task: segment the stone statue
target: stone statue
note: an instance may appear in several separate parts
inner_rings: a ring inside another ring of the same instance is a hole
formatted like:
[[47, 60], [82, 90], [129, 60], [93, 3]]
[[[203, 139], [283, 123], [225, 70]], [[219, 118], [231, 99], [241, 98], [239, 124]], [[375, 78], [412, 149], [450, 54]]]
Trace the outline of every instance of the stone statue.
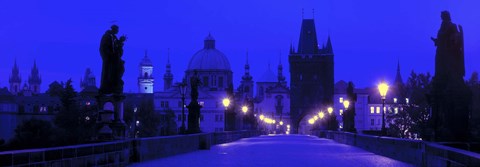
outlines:
[[442, 11], [441, 14], [442, 23], [437, 35], [437, 38], [431, 38], [437, 48], [436, 50], [435, 65], [435, 77], [438, 77], [438, 79], [450, 81], [451, 79], [456, 80], [463, 79], [465, 72], [464, 64], [463, 41], [463, 29], [459, 24], [458, 29], [456, 24], [452, 23], [449, 11]]
[[191, 101], [189, 105], [187, 106], [188, 110], [188, 128], [187, 133], [197, 133], [201, 132], [200, 129], [199, 124], [200, 114], [200, 110], [203, 106], [199, 105], [198, 98], [199, 95], [198, 88], [201, 84], [201, 83], [196, 71], [194, 71], [194, 75], [190, 78], [191, 94]]
[[430, 93], [427, 97], [431, 106], [431, 132], [426, 139], [437, 141], [467, 141], [469, 134], [468, 130], [469, 108], [471, 100], [471, 93], [468, 87], [466, 86], [463, 78], [465, 74], [464, 58], [463, 29], [452, 22], [448, 11], [442, 11], [441, 16], [442, 22], [436, 38], [431, 38], [436, 46], [435, 67], [435, 75], [432, 80], [432, 89]]
[[102, 65], [102, 71], [101, 78], [100, 91], [99, 89], [100, 94], [123, 94], [123, 87], [124, 83], [122, 79], [125, 70], [124, 67], [124, 62], [121, 58], [123, 55], [123, 49], [124, 43], [127, 38], [125, 35], [122, 35], [119, 40], [116, 35], [120, 28], [116, 25], [112, 25], [110, 30], [107, 30], [102, 37], [100, 45], [100, 54], [103, 62]]

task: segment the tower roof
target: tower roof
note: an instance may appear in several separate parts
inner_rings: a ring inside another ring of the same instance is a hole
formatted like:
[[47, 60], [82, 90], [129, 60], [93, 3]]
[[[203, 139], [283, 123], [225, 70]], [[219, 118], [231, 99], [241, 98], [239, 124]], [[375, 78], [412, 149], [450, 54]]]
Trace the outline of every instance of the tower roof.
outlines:
[[303, 19], [301, 28], [299, 41], [298, 48], [297, 52], [303, 54], [314, 54], [318, 53], [319, 47], [318, 49], [318, 44], [315, 26], [314, 19]]
[[143, 59], [141, 60], [140, 65], [141, 66], [153, 66], [153, 65], [147, 54], [147, 51], [145, 51], [145, 54]]
[[331, 43], [330, 34], [328, 37], [327, 43], [325, 48], [325, 52], [329, 54], [333, 54], [333, 48]]
[[21, 83], [21, 78], [19, 73], [19, 69], [17, 65], [16, 58], [14, 62], [14, 67], [12, 69], [12, 73], [9, 79], [9, 83]]
[[398, 60], [397, 69], [395, 80], [395, 84], [399, 84], [403, 85], [403, 80], [401, 76], [400, 69], [400, 64]]
[[30, 85], [37, 84], [41, 84], [41, 78], [39, 74], [39, 71], [36, 65], [36, 60], [34, 60], [34, 64], [32, 70], [31, 69], [31, 74], [28, 80], [28, 82]]

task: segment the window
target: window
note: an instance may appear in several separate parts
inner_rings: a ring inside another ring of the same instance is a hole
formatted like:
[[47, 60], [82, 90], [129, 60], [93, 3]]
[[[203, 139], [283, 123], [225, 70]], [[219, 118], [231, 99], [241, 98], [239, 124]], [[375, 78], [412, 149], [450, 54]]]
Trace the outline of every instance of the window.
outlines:
[[375, 119], [371, 119], [371, 125], [373, 126], [375, 121], [373, 120]]
[[343, 103], [343, 97], [340, 97], [339, 100], [340, 103]]
[[167, 101], [165, 101], [165, 108], [169, 108], [169, 102]]
[[394, 103], [397, 103], [397, 98], [393, 98]]
[[379, 114], [380, 112], [380, 107], [376, 107], [376, 113]]
[[223, 77], [219, 77], [218, 80], [218, 85], [221, 89], [222, 87], [223, 89], [224, 85]]
[[219, 115], [215, 115], [215, 122], [218, 122], [219, 120]]
[[394, 110], [395, 114], [399, 113], [398, 112], [398, 107], [395, 107]]
[[219, 118], [220, 122], [223, 122], [223, 115], [219, 115]]
[[378, 119], [377, 124], [378, 125], [382, 124], [381, 123], [381, 119]]
[[208, 85], [209, 81], [208, 76], [204, 76], [203, 79], [203, 86], [208, 87], [209, 83]]
[[343, 109], [340, 109], [339, 112], [340, 115], [343, 115]]
[[148, 78], [148, 73], [146, 71], [144, 74], [144, 78]]
[[47, 112], [47, 107], [45, 106], [41, 106], [40, 108], [40, 112]]
[[166, 106], [165, 105], [164, 100], [163, 102], [162, 100], [160, 105], [162, 108]]
[[409, 104], [409, 98], [406, 98], [406, 104]]
[[370, 108], [370, 113], [373, 114], [374, 114], [374, 110], [375, 110], [373, 106], [371, 107]]

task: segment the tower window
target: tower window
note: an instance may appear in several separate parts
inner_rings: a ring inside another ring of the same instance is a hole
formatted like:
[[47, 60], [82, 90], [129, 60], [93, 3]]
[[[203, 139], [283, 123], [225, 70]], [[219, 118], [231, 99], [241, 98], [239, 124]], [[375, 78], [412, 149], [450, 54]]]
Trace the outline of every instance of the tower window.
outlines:
[[343, 97], [340, 97], [339, 100], [340, 103], [343, 103]]
[[397, 103], [397, 98], [393, 98], [394, 103]]
[[218, 80], [218, 86], [221, 88], [225, 87], [224, 86], [224, 82], [223, 84], [224, 80], [223, 82], [223, 77], [219, 77]]
[[144, 74], [144, 78], [148, 78], [148, 73], [146, 71]]
[[208, 81], [208, 76], [204, 76], [203, 79], [203, 85], [207, 87], [208, 87], [209, 79]]
[[145, 91], [146, 90], [149, 88], [145, 87]]
[[374, 114], [374, 107], [372, 107], [374, 106], [370, 107], [370, 113], [373, 114]]

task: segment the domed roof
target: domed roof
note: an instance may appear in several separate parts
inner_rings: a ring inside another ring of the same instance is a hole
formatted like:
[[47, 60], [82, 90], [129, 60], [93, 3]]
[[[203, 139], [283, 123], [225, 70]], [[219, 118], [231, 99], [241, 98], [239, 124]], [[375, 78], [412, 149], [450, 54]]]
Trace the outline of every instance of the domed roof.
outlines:
[[190, 60], [188, 67], [189, 70], [231, 70], [229, 61], [227, 57], [220, 51], [215, 48], [215, 40], [210, 34], [205, 38], [204, 43], [204, 48], [195, 53]]
[[278, 80], [278, 79], [274, 72], [270, 69], [270, 65], [269, 64], [267, 71], [265, 71], [258, 81], [259, 82], [277, 82]]

